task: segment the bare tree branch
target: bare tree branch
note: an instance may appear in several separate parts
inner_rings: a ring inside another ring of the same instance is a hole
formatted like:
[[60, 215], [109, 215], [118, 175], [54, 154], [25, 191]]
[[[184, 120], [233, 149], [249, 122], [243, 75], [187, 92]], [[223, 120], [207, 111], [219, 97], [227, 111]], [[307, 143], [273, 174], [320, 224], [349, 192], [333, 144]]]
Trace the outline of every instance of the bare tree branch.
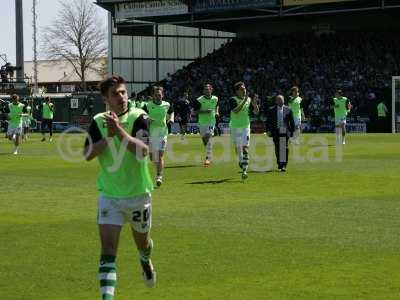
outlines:
[[[41, 39], [42, 48], [44, 52], [49, 59], [63, 59], [68, 61], [72, 66], [75, 72], [80, 79], [83, 88], [86, 89], [86, 72], [89, 70], [96, 70], [96, 64], [96, 60], [105, 56], [107, 51], [106, 38], [106, 31], [104, 27], [100, 25], [100, 21], [95, 10], [94, 4], [87, 0], [74, 0], [71, 2], [59, 1], [61, 8], [56, 17], [53, 21], [50, 26], [45, 27]], [[100, 75], [104, 70], [97, 70]]]

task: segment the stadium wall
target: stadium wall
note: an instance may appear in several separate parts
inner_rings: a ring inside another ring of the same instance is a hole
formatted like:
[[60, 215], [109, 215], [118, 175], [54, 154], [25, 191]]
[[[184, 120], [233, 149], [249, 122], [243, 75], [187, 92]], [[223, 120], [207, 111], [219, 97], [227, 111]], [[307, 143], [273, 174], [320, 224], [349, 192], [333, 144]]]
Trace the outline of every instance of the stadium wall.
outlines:
[[219, 48], [228, 41], [236, 36], [234, 33], [180, 26], [170, 25], [154, 25], [151, 35], [135, 35], [133, 31], [132, 34], [112, 34], [112, 72], [120, 74], [127, 80], [129, 92], [139, 92], [143, 90], [151, 84], [167, 78], [168, 74], [172, 74], [200, 57], [203, 57]]

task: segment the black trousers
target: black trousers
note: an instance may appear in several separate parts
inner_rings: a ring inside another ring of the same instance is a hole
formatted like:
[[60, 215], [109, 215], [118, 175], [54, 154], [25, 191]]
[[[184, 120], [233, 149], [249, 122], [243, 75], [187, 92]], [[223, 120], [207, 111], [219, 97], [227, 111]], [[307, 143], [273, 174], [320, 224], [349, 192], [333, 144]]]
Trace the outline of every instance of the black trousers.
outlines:
[[378, 117], [377, 121], [378, 133], [383, 133], [390, 132], [388, 131], [389, 129], [387, 125], [388, 124], [387, 119], [386, 117]]
[[221, 136], [222, 132], [220, 126], [219, 128], [220, 122], [220, 117], [216, 117], [216, 122], [214, 131], [214, 135], [217, 136]]
[[41, 127], [41, 131], [43, 135], [45, 132], [45, 127], [47, 127], [50, 133], [50, 136], [52, 136], [53, 132], [52, 119], [42, 119]]
[[172, 127], [171, 122], [168, 122], [167, 124], [168, 134], [172, 133], [171, 132], [171, 125]]
[[277, 161], [278, 168], [286, 167], [288, 163], [289, 150], [288, 146], [289, 136], [286, 134], [280, 134], [277, 132], [272, 134], [273, 140], [275, 147], [275, 153]]

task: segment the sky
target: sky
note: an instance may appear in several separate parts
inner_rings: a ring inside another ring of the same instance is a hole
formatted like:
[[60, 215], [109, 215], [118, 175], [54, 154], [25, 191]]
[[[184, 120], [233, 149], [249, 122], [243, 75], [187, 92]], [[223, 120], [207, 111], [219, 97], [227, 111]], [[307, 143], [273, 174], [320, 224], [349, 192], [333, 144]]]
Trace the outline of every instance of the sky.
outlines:
[[[15, 64], [16, 41], [15, 40], [15, 0], [0, 0], [0, 18], [1, 22], [0, 29], [0, 54], [6, 54], [9, 61]], [[31, 0], [23, 0], [24, 34], [24, 60], [26, 61], [33, 60], [33, 46], [32, 11], [31, 13], [33, 1]], [[37, 21], [38, 29], [38, 37], [40, 37], [40, 33], [46, 25], [50, 25], [52, 21], [56, 16], [59, 9], [59, 0], [37, 0], [37, 13], [38, 17]], [[105, 26], [107, 26], [107, 14], [105, 10], [97, 6], [97, 12], [100, 19], [101, 19]], [[65, 2], [74, 2], [71, 0], [61, 0]], [[0, 65], [4, 65], [4, 62], [0, 60]], [[44, 58], [40, 53], [39, 54], [39, 58]], [[91, 2], [95, 2], [95, 0], [86, 0]]]

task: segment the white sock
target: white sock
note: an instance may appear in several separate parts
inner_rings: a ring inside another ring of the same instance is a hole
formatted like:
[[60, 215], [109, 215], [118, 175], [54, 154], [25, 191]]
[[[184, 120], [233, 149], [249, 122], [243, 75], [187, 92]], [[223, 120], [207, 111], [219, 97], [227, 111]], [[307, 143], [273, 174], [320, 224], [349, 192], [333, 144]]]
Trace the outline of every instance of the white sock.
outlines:
[[294, 133], [294, 139], [295, 143], [299, 143], [300, 131], [300, 129], [296, 129]]
[[206, 148], [206, 156], [210, 161], [212, 158], [212, 145], [211, 140], [207, 143]]
[[238, 152], [238, 160], [241, 165], [243, 162], [243, 153], [241, 148], [239, 148], [237, 152]]
[[340, 128], [336, 128], [336, 142], [339, 143], [341, 142], [341, 137], [342, 135], [341, 130]]

